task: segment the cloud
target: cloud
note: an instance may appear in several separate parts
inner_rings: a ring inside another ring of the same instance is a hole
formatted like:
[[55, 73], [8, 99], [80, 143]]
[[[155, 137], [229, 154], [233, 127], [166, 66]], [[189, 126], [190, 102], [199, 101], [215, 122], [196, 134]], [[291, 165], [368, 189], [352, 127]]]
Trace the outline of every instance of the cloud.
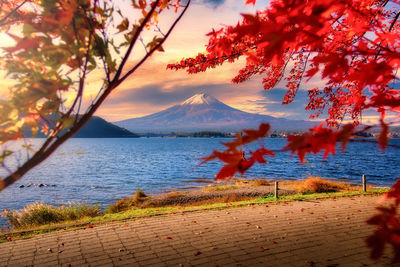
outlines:
[[242, 105], [245, 99], [251, 99], [251, 97], [256, 91], [249, 90], [248, 87], [252, 83], [238, 85], [230, 83], [204, 83], [174, 85], [173, 89], [168, 87], [168, 83], [156, 83], [147, 85], [137, 88], [127, 90], [123, 90], [111, 96], [105, 102], [97, 114], [105, 118], [110, 121], [116, 121], [129, 118], [145, 116], [160, 111], [169, 107], [180, 103], [198, 93], [206, 93], [215, 97], [225, 103], [236, 108], [251, 112], [251, 106], [247, 105], [244, 108]]
[[210, 5], [214, 7], [219, 6], [224, 4], [226, 0], [202, 0], [203, 3]]
[[[125, 90], [120, 93], [114, 97], [111, 97], [107, 102], [107, 104], [119, 104], [148, 104], [157, 106], [161, 106], [170, 105], [180, 102], [194, 94], [198, 93], [200, 86], [192, 86], [178, 87], [171, 91], [166, 91], [162, 84], [152, 84], [140, 88], [129, 90]], [[207, 87], [211, 87], [209, 84]], [[202, 85], [201, 88], [205, 88]]]
[[257, 94], [260, 98], [256, 100], [250, 100], [248, 105], [253, 105], [255, 110], [258, 113], [280, 117], [284, 117], [290, 119], [297, 119], [308, 120], [311, 113], [305, 109], [308, 102], [308, 96], [307, 91], [301, 90], [298, 91], [295, 98], [293, 102], [289, 104], [281, 104], [288, 89], [280, 88], [274, 88], [270, 90], [266, 90], [258, 91]]
[[[257, 94], [261, 99], [247, 101], [247, 105], [253, 107], [254, 112], [278, 117], [284, 117], [290, 119], [298, 119], [309, 120], [309, 116], [315, 112], [304, 110], [309, 101], [307, 90], [298, 90], [295, 98], [292, 103], [285, 105], [282, 102], [287, 91], [287, 89], [281, 88], [272, 88], [274, 89], [258, 91]], [[368, 109], [363, 112], [360, 123], [373, 125], [379, 123], [380, 115], [375, 109]], [[399, 114], [397, 113], [386, 111], [386, 122], [390, 122], [395, 121]], [[327, 118], [327, 109], [315, 120], [322, 121]], [[352, 121], [351, 117], [347, 115], [342, 123], [348, 123]]]
[[[244, 1], [232, 0], [195, 0], [164, 46], [166, 53], [157, 53], [134, 73], [135, 74], [114, 91], [110, 97], [99, 110], [97, 114], [111, 121], [115, 121], [148, 115], [162, 110], [179, 103], [199, 92], [205, 92], [215, 97], [226, 104], [244, 111], [282, 117], [288, 116], [294, 119], [308, 119], [309, 114], [305, 114], [304, 108], [307, 98], [306, 92], [300, 89], [298, 97], [291, 105], [282, 105], [281, 103], [286, 90], [278, 88], [267, 92], [262, 90], [262, 77], [255, 77], [241, 84], [232, 84], [231, 80], [245, 64], [245, 60], [241, 59], [234, 64], [229, 64], [194, 75], [189, 75], [182, 71], [165, 70], [167, 64], [177, 62], [186, 57], [194, 56], [199, 52], [204, 51], [208, 40], [206, 35], [213, 28], [218, 28], [225, 25], [235, 25], [241, 18], [241, 13], [253, 13], [265, 6], [267, 1], [257, 1], [256, 6], [250, 5], [244, 5]], [[321, 84], [320, 78], [318, 77], [304, 85], [304, 89]], [[128, 63], [128, 67], [133, 65], [134, 58]], [[165, 29], [167, 25], [161, 24], [160, 28]]]
[[105, 105], [143, 104], [153, 105], [159, 107], [163, 107], [168, 106], [182, 102], [197, 93], [207, 93], [225, 102], [230, 102], [235, 96], [239, 98], [246, 97], [249, 93], [238, 89], [247, 87], [248, 85], [244, 84], [242, 85], [238, 85], [230, 83], [208, 83], [185, 85], [180, 85], [174, 86], [173, 90], [167, 89], [166, 91], [165, 84], [161, 83], [157, 83], [134, 89], [121, 91], [117, 94], [112, 96], [106, 101]]

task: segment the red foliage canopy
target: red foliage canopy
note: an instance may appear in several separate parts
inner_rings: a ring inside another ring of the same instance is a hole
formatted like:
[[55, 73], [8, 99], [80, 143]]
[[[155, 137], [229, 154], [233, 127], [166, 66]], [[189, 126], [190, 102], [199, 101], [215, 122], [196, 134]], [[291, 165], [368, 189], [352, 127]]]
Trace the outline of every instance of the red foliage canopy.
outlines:
[[[319, 75], [327, 82], [323, 89], [317, 88], [309, 89], [309, 102], [306, 108], [315, 111], [312, 117], [317, 117], [328, 108], [327, 126], [338, 126], [345, 116], [351, 116], [354, 125], [358, 124], [362, 112], [368, 109], [374, 109], [381, 114], [381, 132], [378, 143], [383, 150], [387, 144], [388, 124], [384, 121], [387, 110], [400, 112], [400, 90], [391, 88], [390, 83], [397, 80], [396, 72], [400, 65], [400, 29], [399, 25], [400, 7], [397, 1], [389, 5], [389, 1], [365, 0], [324, 1], [318, 0], [305, 1], [299, 0], [274, 0], [265, 9], [253, 15], [242, 14], [243, 20], [235, 26], [229, 26], [210, 32], [206, 53], [200, 54], [194, 58], [182, 59], [180, 63], [167, 65], [171, 69], [185, 69], [190, 73], [197, 73], [228, 62], [233, 62], [241, 57], [246, 57], [246, 64], [232, 82], [242, 82], [257, 74], [264, 75], [263, 82], [265, 90], [271, 89], [284, 79], [288, 90], [282, 104], [287, 104], [292, 101], [303, 80], [308, 80]], [[335, 153], [336, 142], [343, 142], [344, 146], [353, 134], [354, 127], [348, 125], [339, 130], [317, 127], [302, 135], [289, 137], [286, 148], [297, 154], [302, 162], [307, 153], [325, 150], [325, 157], [330, 153]], [[219, 178], [228, 177], [233, 171], [233, 163], [239, 164], [238, 156], [227, 165], [231, 165], [231, 171], [224, 171], [225, 176], [218, 174]], [[246, 1], [246, 4], [254, 4], [256, 1]], [[218, 158], [227, 163], [221, 156], [208, 159]], [[240, 142], [236, 141], [233, 145], [240, 146]], [[227, 151], [233, 153], [231, 146]]]
[[[388, 88], [389, 83], [397, 78], [395, 74], [400, 65], [399, 39], [399, 5], [396, 1], [389, 6], [388, 1], [366, 0], [313, 0], [309, 1], [295, 0], [274, 0], [265, 9], [254, 14], [242, 14], [243, 20], [235, 26], [229, 26], [210, 32], [206, 53], [199, 54], [194, 58], [182, 59], [180, 63], [167, 65], [171, 69], [185, 69], [190, 73], [200, 72], [227, 62], [233, 62], [242, 57], [246, 57], [246, 65], [232, 81], [237, 83], [245, 81], [258, 73], [264, 76], [263, 83], [265, 89], [270, 89], [277, 85], [282, 79], [286, 80], [287, 93], [284, 99], [283, 104], [291, 103], [303, 80], [308, 80], [318, 75], [327, 82], [324, 89], [316, 88], [309, 90], [310, 99], [307, 109], [315, 110], [314, 116], [319, 116], [324, 109], [328, 108], [328, 125], [335, 126], [348, 115], [357, 123], [363, 110], [374, 107], [384, 116], [385, 110], [400, 111], [400, 90]], [[246, 4], [254, 4], [256, 1], [246, 1]]]
[[[262, 75], [264, 89], [268, 90], [273, 88], [281, 81], [286, 81], [287, 93], [283, 100], [283, 105], [292, 102], [303, 81], [308, 81], [312, 78], [321, 78], [325, 83], [324, 88], [308, 88], [309, 102], [305, 109], [314, 111], [311, 117], [316, 118], [326, 111], [328, 115], [326, 119], [328, 127], [339, 126], [344, 119], [351, 118], [353, 123], [343, 126], [339, 129], [328, 128], [323, 126], [315, 127], [305, 134], [288, 137], [288, 143], [283, 150], [289, 150], [297, 154], [302, 163], [307, 153], [317, 153], [324, 150], [324, 159], [331, 153], [335, 154], [336, 143], [341, 141], [343, 150], [353, 136], [357, 134], [355, 128], [365, 110], [372, 109], [379, 113], [381, 131], [378, 141], [379, 146], [384, 150], [387, 145], [389, 123], [385, 121], [387, 111], [400, 112], [400, 90], [390, 85], [399, 79], [396, 74], [400, 66], [400, 1], [376, 0], [272, 0], [266, 8], [253, 14], [242, 14], [243, 19], [236, 26], [227, 26], [209, 33], [209, 42], [205, 51], [192, 58], [183, 59], [178, 63], [166, 66], [172, 70], [186, 69], [188, 73], [202, 72], [227, 62], [232, 63], [242, 57], [246, 58], [246, 64], [232, 80], [236, 83], [243, 82], [255, 75]], [[203, 160], [221, 159], [225, 164], [216, 178], [224, 178], [232, 176], [238, 171], [243, 173], [256, 162], [265, 163], [264, 155], [275, 155], [263, 146], [254, 152], [249, 160], [245, 159], [241, 147], [249, 140], [255, 140], [265, 135], [270, 126], [262, 124], [258, 131], [245, 131], [245, 136], [238, 135], [234, 141], [226, 144], [226, 152], [215, 151]], [[400, 262], [400, 225], [396, 211], [400, 203], [400, 182], [397, 182], [387, 196], [396, 199], [396, 204], [388, 208], [379, 208], [380, 213], [368, 222], [378, 226], [377, 231], [368, 240], [368, 244], [372, 249], [372, 257], [376, 259], [381, 256], [385, 243], [390, 243], [395, 249], [394, 262]], [[257, 0], [246, 0], [245, 4], [255, 4]]]

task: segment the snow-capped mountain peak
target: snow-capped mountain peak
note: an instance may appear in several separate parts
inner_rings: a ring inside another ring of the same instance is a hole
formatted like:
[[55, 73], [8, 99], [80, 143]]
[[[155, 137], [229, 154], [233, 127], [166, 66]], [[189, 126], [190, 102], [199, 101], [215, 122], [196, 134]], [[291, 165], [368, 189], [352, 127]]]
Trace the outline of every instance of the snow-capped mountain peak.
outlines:
[[217, 99], [204, 93], [200, 93], [202, 94], [196, 94], [183, 102], [182, 101], [182, 105], [190, 105], [207, 104], [209, 105], [216, 102], [217, 100]]
[[307, 129], [315, 126], [315, 123], [297, 120], [289, 120], [282, 118], [276, 118], [266, 115], [248, 113], [233, 108], [221, 102], [215, 97], [202, 93], [193, 96], [181, 103], [159, 112], [139, 118], [135, 118], [117, 122], [115, 124], [134, 132], [144, 133], [155, 132], [153, 133], [185, 132], [208, 131], [227, 131], [225, 132], [240, 131], [243, 129], [248, 129], [257, 128], [261, 122], [269, 122], [273, 130], [294, 130]]

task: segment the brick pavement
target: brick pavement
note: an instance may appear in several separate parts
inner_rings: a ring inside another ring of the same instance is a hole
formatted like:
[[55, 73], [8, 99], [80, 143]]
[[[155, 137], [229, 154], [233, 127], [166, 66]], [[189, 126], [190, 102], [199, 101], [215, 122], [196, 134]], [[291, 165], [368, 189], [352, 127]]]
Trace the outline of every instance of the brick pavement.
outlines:
[[336, 266], [390, 266], [390, 258], [386, 257], [377, 262], [371, 261], [364, 241], [373, 229], [364, 223], [373, 213], [378, 197], [356, 197], [330, 200], [291, 202], [286, 204], [253, 206], [229, 209], [180, 213], [101, 225], [86, 229], [53, 232], [25, 240], [19, 240], [0, 244], [0, 266], [160, 266]]

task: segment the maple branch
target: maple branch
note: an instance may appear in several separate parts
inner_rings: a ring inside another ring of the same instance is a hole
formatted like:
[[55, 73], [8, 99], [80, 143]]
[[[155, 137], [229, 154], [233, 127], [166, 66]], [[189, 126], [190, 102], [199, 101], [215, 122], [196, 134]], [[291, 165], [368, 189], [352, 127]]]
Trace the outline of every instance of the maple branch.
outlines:
[[[105, 57], [103, 57], [105, 56], [101, 57], [103, 65], [104, 71], [106, 75], [107, 81], [109, 84], [111, 81], [110, 70], [107, 66]], [[102, 34], [104, 39], [106, 40], [107, 38], [107, 36], [104, 30], [102, 30]], [[97, 43], [97, 40], [96, 41]]]
[[89, 36], [89, 38], [86, 52], [84, 65], [83, 68], [82, 73], [83, 73], [79, 80], [79, 86], [78, 91], [73, 103], [70, 108], [68, 112], [65, 114], [64, 114], [63, 118], [69, 117], [72, 112], [74, 109], [77, 103], [78, 99], [81, 99], [83, 93], [85, 82], [86, 77], [87, 73], [87, 66], [89, 61], [89, 57], [91, 49], [90, 49], [93, 36], [94, 33], [92, 31]]
[[144, 38], [139, 38], [140, 41], [146, 53], [148, 53], [149, 52], [143, 39]]
[[[224, 62], [230, 59], [238, 58], [243, 55], [243, 53], [248, 51], [248, 49], [244, 49], [243, 51], [234, 52], [228, 55], [226, 55], [219, 57], [218, 56], [201, 61], [202, 62], [198, 61], [193, 63], [193, 66], [183, 66], [184, 65], [179, 63], [168, 66], [167, 65], [167, 69], [176, 69], [176, 70], [185, 68], [187, 67], [187, 71], [189, 72], [192, 68], [201, 64], [213, 62], [213, 64], [217, 65], [218, 64], [222, 65], [223, 63]], [[205, 57], [207, 57], [203, 54], [199, 54], [201, 55]], [[254, 46], [250, 48], [256, 48], [256, 46]], [[196, 73], [200, 71], [198, 71], [193, 72]]]
[[[110, 82], [110, 72], [108, 67], [107, 66], [106, 62], [105, 55], [101, 55], [101, 59], [103, 64], [104, 71], [106, 75], [107, 81]], [[91, 20], [86, 17], [85, 18], [85, 19], [89, 26], [92, 32], [91, 31], [92, 36], [95, 32], [95, 28], [93, 25]], [[104, 40], [106, 40], [106, 35], [104, 31], [104, 29], [102, 29], [101, 32], [103, 36]], [[96, 37], [94, 40], [98, 46], [99, 47], [101, 47], [101, 45]], [[98, 0], [96, 0], [93, 5], [95, 8], [98, 3]], [[88, 12], [84, 6], [81, 6], [83, 10], [84, 10], [86, 14]], [[89, 41], [89, 46], [90, 44], [90, 39]], [[74, 29], [75, 31], [75, 27], [74, 25]]]
[[158, 25], [155, 25], [155, 26], [157, 30], [157, 32], [159, 32], [164, 38], [165, 36], [165, 34], [163, 33]]
[[68, 130], [62, 135], [55, 140], [55, 136], [50, 136], [42, 147], [33, 155], [31, 159], [26, 162], [13, 173], [2, 180], [0, 180], [0, 191], [17, 181], [30, 170], [45, 160], [60, 146], [80, 130], [89, 120], [113, 90], [117, 87], [131, 74], [146, 61], [147, 58], [151, 55], [163, 44], [184, 14], [189, 6], [191, 0], [189, 0], [187, 5], [175, 21], [166, 35], [166, 37], [158, 44], [133, 68], [119, 80], [112, 81], [104, 91], [97, 101], [91, 104], [87, 112], [81, 116], [79, 120]]
[[389, 28], [389, 32], [391, 32], [391, 30], [392, 30], [400, 15], [400, 12], [398, 12], [392, 22]]
[[15, 8], [3, 18], [0, 21], [0, 26], [3, 26], [3, 23], [5, 23], [5, 21], [20, 9], [23, 5], [29, 1], [30, 0], [26, 0], [23, 2]]
[[300, 87], [301, 83], [303, 79], [304, 74], [307, 67], [308, 60], [311, 54], [311, 52], [309, 52], [307, 56], [306, 55], [306, 59], [301, 73], [297, 86], [296, 91], [297, 92]]
[[153, 5], [151, 9], [141, 24], [135, 32], [135, 33], [132, 38], [132, 40], [126, 52], [114, 77], [112, 82], [117, 82], [119, 79], [125, 65], [136, 43], [139, 36], [142, 32], [144, 28], [152, 17], [155, 10], [160, 1], [161, 0], [155, 0], [157, 1], [153, 3]]
[[147, 58], [151, 56], [155, 51], [159, 49], [169, 36], [177, 24], [181, 19], [185, 13], [188, 8], [190, 4], [191, 0], [189, 0], [187, 4], [181, 13], [172, 25], [168, 31], [165, 35], [165, 37], [155, 46], [143, 57], [141, 61], [140, 61], [124, 75], [121, 79], [117, 81], [117, 86], [121, 83], [128, 77], [147, 60]]

